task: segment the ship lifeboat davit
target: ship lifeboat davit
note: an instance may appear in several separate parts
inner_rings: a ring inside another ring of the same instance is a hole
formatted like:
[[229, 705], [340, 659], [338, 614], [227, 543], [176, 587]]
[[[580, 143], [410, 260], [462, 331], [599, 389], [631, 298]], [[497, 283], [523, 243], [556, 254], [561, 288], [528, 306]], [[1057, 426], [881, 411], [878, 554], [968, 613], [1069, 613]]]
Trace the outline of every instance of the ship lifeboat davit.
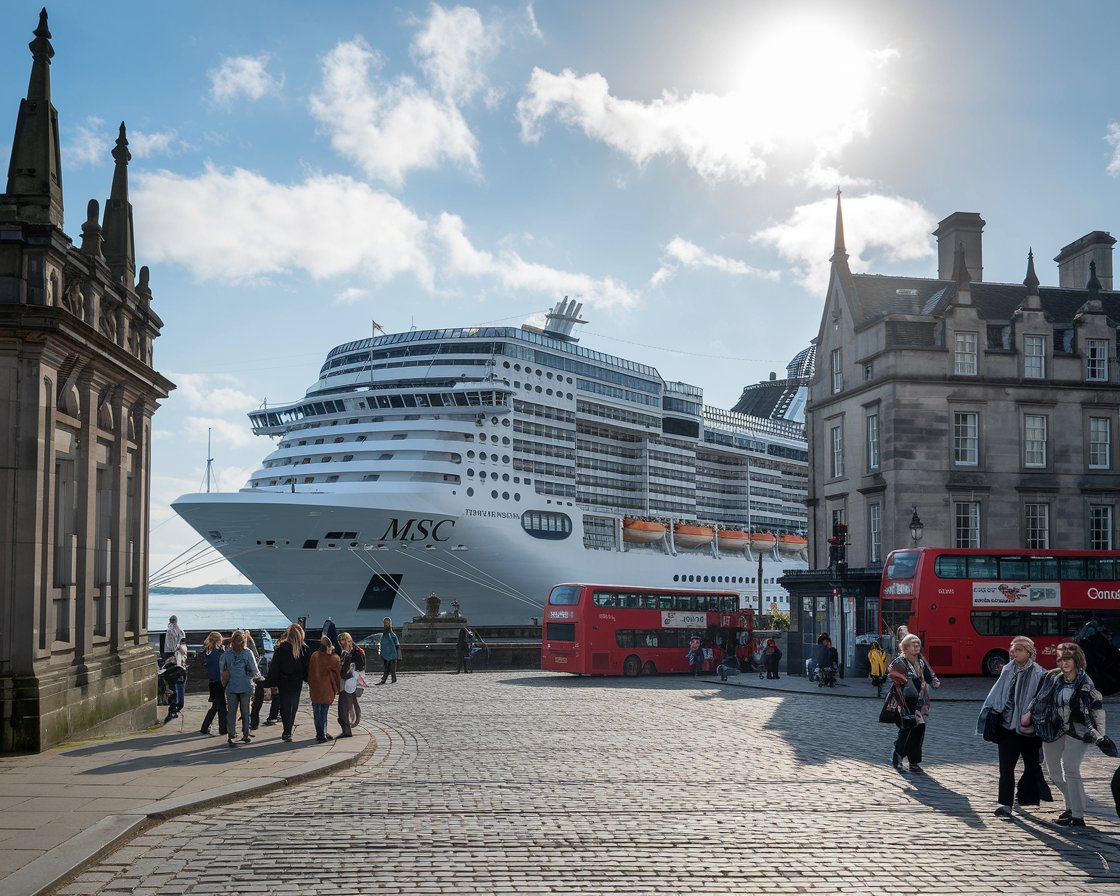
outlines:
[[624, 540], [634, 543], [649, 543], [659, 541], [663, 538], [665, 531], [664, 525], [656, 522], [636, 519], [623, 519], [623, 534]]
[[763, 552], [772, 550], [777, 542], [777, 538], [773, 533], [765, 532], [752, 532], [750, 538], [751, 547], [757, 551]]
[[807, 547], [807, 540], [805, 537], [796, 535], [781, 535], [778, 541], [779, 553], [786, 555], [797, 555], [803, 553]]
[[674, 542], [677, 546], [687, 548], [696, 548], [710, 545], [714, 536], [714, 531], [711, 527], [683, 524], [674, 527]]
[[750, 537], [748, 533], [736, 530], [720, 530], [718, 533], [718, 543], [720, 551], [733, 552], [739, 552], [744, 551], [750, 546]]

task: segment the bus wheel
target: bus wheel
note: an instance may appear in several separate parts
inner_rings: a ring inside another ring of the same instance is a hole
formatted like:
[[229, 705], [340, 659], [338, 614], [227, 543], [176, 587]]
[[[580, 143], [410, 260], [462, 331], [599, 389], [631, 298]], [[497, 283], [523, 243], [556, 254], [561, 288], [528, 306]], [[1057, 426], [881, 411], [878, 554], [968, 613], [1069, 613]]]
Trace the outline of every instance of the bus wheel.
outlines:
[[625, 660], [623, 666], [623, 674], [628, 677], [635, 677], [639, 675], [641, 668], [641, 660], [635, 655], [630, 655]]
[[1009, 660], [1009, 655], [1005, 652], [1001, 650], [993, 650], [986, 655], [983, 661], [983, 672], [990, 677], [998, 677], [1002, 670]]
[[652, 661], [647, 661], [644, 665], [642, 669], [642, 675], [652, 675], [656, 674], [656, 667]]

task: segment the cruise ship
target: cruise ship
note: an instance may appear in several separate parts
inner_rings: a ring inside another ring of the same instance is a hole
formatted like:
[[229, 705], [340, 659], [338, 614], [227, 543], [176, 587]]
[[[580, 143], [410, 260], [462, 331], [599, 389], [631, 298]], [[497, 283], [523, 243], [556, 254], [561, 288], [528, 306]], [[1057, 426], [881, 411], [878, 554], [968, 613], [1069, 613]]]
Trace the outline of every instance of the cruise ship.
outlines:
[[252, 432], [277, 440], [261, 466], [239, 492], [187, 494], [172, 503], [176, 512], [291, 619], [332, 619], [341, 626], [378, 627], [385, 615], [399, 624], [423, 613], [430, 594], [452, 603], [475, 625], [528, 625], [538, 620], [551, 585], [572, 581], [664, 587], [698, 587], [739, 591], [744, 606], [788, 610], [788, 596], [777, 582], [783, 569], [805, 569], [808, 460], [803, 424], [795, 420], [762, 418], [704, 406], [702, 389], [682, 382], [666, 382], [652, 366], [586, 348], [573, 335], [583, 305], [565, 298], [550, 311], [543, 327], [474, 327], [375, 335], [331, 349], [315, 382], [300, 401], [251, 412]]

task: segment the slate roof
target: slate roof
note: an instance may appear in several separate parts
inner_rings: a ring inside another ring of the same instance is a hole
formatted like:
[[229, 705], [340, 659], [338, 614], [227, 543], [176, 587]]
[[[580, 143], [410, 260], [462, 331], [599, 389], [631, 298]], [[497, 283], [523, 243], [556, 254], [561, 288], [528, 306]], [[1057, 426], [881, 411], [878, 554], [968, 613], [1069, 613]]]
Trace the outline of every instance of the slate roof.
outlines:
[[[937, 279], [859, 274], [850, 276], [857, 295], [851, 304], [859, 327], [892, 314], [935, 316], [957, 298], [958, 287], [953, 281]], [[1010, 320], [1014, 313], [1026, 300], [1029, 289], [1021, 284], [974, 282], [969, 286], [972, 303], [981, 319], [997, 322]], [[1075, 316], [1088, 299], [1088, 290], [1056, 287], [1039, 287], [1040, 307], [1051, 316], [1054, 325], [1072, 324]], [[1101, 290], [1099, 296], [1104, 312], [1112, 319], [1120, 321], [1120, 292]]]

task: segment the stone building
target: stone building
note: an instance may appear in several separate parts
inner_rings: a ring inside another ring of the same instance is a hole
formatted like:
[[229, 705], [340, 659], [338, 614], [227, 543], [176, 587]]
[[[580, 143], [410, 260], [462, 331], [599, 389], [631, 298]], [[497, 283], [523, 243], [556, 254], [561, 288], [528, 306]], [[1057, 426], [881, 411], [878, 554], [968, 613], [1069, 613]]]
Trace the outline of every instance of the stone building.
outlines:
[[147, 268], [135, 269], [132, 212], [128, 197], [127, 167], [130, 156], [123, 122], [112, 154], [116, 167], [102, 223], [96, 201], [89, 202], [78, 248], [65, 234], [58, 115], [51, 101], [50, 68], [54, 52], [44, 9], [30, 45], [32, 64], [27, 96], [20, 102], [5, 193], [0, 196], [0, 751], [40, 751], [65, 739], [146, 727], [156, 720], [155, 660], [147, 636], [148, 513], [152, 414], [174, 386], [152, 368], [152, 348], [163, 324], [153, 310]]
[[892, 549], [913, 545], [910, 523], [916, 510], [924, 526], [921, 544], [958, 547], [1113, 548], [1117, 543], [1117, 505], [1120, 501], [1120, 458], [1117, 451], [1120, 369], [1117, 358], [1120, 294], [1112, 292], [1112, 236], [1097, 230], [1065, 246], [1057, 256], [1059, 286], [1041, 287], [1030, 252], [1021, 284], [983, 280], [982, 234], [985, 223], [979, 214], [958, 212], [942, 220], [936, 232], [939, 266], [937, 278], [853, 274], [849, 268], [838, 195], [834, 253], [807, 413], [810, 460], [811, 568], [828, 566], [826, 539], [837, 521], [849, 525], [849, 567], [876, 567]]

